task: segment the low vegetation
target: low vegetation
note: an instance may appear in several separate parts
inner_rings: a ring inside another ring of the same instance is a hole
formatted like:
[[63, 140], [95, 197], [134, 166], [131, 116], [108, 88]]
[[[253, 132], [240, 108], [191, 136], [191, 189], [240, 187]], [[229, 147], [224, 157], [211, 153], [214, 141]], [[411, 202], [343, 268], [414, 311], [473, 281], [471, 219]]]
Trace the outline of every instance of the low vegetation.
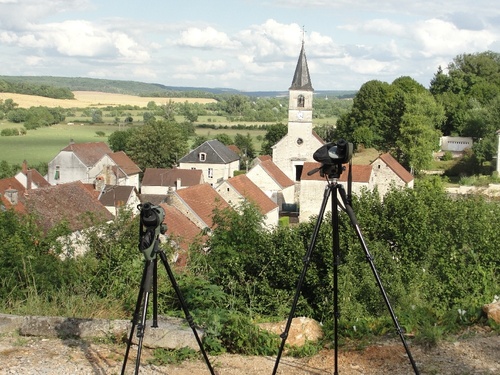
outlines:
[[[376, 193], [365, 192], [354, 200], [354, 207], [377, 270], [402, 327], [418, 340], [432, 343], [442, 336], [469, 325], [487, 324], [498, 330], [494, 323], [486, 320], [480, 308], [500, 294], [499, 263], [497, 252], [500, 240], [496, 234], [500, 221], [500, 205], [475, 197], [455, 199], [447, 197], [438, 178], [420, 180], [415, 189], [393, 190], [380, 202]], [[276, 321], [287, 317], [307, 246], [311, 237], [315, 220], [292, 227], [280, 227], [268, 233], [261, 228], [262, 217], [252, 205], [246, 205], [238, 212], [214, 210], [215, 229], [210, 239], [208, 254], [193, 240], [187, 267], [176, 271], [176, 278], [195, 321], [206, 329], [205, 345], [211, 353], [233, 352], [249, 354], [270, 354], [277, 349], [277, 337], [259, 332], [253, 324], [263, 321]], [[143, 256], [138, 250], [137, 221], [125, 213], [112, 225], [95, 229], [89, 240], [90, 251], [80, 258], [61, 260], [57, 255], [64, 250], [54, 239], [66, 231], [63, 226], [44, 236], [31, 219], [8, 212], [0, 212], [0, 237], [4, 240], [0, 256], [0, 310], [5, 313], [111, 318], [128, 318], [133, 311], [143, 265]], [[340, 229], [341, 257], [339, 276], [341, 339], [358, 339], [394, 332], [394, 327], [365, 256], [346, 216], [342, 212]], [[323, 323], [327, 341], [331, 341], [333, 325], [333, 267], [330, 219], [326, 217], [322, 226], [301, 293], [296, 315], [312, 317]], [[183, 316], [179, 302], [166, 275], [159, 271], [159, 314]]]

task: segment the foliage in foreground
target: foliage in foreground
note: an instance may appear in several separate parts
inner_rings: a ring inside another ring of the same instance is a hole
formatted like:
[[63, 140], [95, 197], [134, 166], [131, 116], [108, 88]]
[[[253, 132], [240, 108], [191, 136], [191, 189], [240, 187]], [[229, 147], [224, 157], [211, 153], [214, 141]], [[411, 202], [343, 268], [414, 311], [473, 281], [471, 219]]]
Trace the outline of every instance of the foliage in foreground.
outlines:
[[[381, 203], [376, 193], [366, 192], [354, 199], [354, 208], [377, 270], [403, 330], [415, 335], [416, 339], [430, 344], [445, 334], [463, 326], [486, 322], [480, 308], [500, 294], [498, 250], [500, 239], [496, 234], [500, 223], [500, 205], [478, 197], [452, 199], [445, 194], [438, 179], [419, 180], [415, 189], [392, 190]], [[315, 220], [292, 227], [279, 227], [272, 231], [261, 229], [262, 216], [250, 203], [238, 211], [214, 211], [214, 221], [217, 225], [210, 238], [208, 254], [192, 246], [188, 268], [175, 274], [187, 304], [197, 324], [204, 326], [206, 347], [212, 353], [273, 354], [278, 346], [277, 336], [261, 332], [255, 324], [262, 321], [275, 321], [287, 318]], [[8, 212], [0, 212], [0, 281], [1, 311], [10, 313], [59, 315], [85, 317], [129, 318], [133, 312], [143, 266], [143, 257], [137, 249], [137, 220], [125, 214], [112, 225], [96, 229], [89, 238], [90, 251], [82, 258], [61, 260], [58, 256], [63, 250], [54, 239], [65, 232], [64, 226], [44, 237], [31, 219]], [[394, 332], [394, 327], [365, 255], [345, 214], [341, 213], [340, 233], [341, 259], [339, 270], [340, 334], [343, 339], [355, 339]], [[323, 323], [328, 340], [333, 326], [333, 262], [330, 218], [327, 214], [320, 230], [297, 306], [296, 316], [309, 316]], [[159, 271], [159, 310], [161, 314], [183, 316], [181, 307], [166, 275]]]

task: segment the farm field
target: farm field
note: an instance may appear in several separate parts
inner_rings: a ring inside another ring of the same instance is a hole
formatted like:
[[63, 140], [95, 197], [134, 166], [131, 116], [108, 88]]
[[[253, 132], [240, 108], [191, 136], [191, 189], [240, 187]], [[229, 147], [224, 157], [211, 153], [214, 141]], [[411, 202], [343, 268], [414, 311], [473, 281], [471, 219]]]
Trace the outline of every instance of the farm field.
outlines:
[[[106, 142], [109, 135], [114, 131], [118, 130], [118, 126], [108, 125], [74, 125], [58, 124], [50, 127], [46, 127], [28, 131], [27, 135], [21, 136], [0, 137], [0, 160], [4, 160], [11, 164], [21, 164], [23, 160], [27, 160], [29, 164], [37, 164], [41, 162], [48, 162], [63, 148], [69, 144], [70, 140], [80, 143], [85, 142], [97, 142], [102, 141]], [[97, 137], [96, 131], [103, 131], [107, 137]], [[11, 124], [1, 124], [0, 128], [9, 127], [15, 127]], [[124, 125], [120, 126], [124, 131]]]
[[199, 103], [204, 104], [214, 102], [214, 99], [200, 98], [170, 98], [148, 97], [143, 97], [119, 94], [88, 91], [74, 91], [75, 100], [63, 99], [55, 99], [37, 96], [9, 93], [0, 93], [0, 100], [12, 99], [21, 108], [28, 108], [34, 106], [59, 107], [64, 108], [77, 108], [100, 107], [124, 105], [131, 105], [135, 106], [146, 107], [149, 101], [153, 101], [158, 105], [164, 104], [170, 100], [183, 103], [187, 101], [190, 103]]

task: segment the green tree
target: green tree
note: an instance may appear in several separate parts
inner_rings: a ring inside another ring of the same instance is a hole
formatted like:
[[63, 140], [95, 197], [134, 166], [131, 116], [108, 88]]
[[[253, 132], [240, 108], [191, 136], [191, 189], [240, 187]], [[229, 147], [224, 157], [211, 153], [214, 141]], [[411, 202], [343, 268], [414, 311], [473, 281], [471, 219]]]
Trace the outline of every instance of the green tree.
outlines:
[[234, 143], [242, 152], [248, 160], [254, 159], [256, 155], [253, 143], [253, 140], [249, 132], [245, 136], [241, 134], [237, 133], [235, 136]]
[[224, 133], [221, 133], [216, 135], [216, 139], [220, 141], [222, 143], [227, 146], [233, 144], [233, 139], [228, 134]]
[[134, 133], [135, 130], [133, 128], [123, 131], [116, 131], [111, 134], [108, 138], [108, 143], [110, 147], [114, 152], [121, 151], [127, 152], [127, 146], [129, 138], [131, 138]]
[[288, 129], [287, 125], [281, 124], [275, 124], [268, 127], [262, 144], [261, 153], [263, 155], [272, 155], [272, 147], [287, 134]]
[[168, 168], [173, 166], [188, 150], [187, 140], [181, 127], [178, 123], [165, 121], [153, 121], [142, 127], [134, 130], [127, 143], [127, 153], [139, 166], [143, 170], [146, 168]]
[[444, 119], [444, 112], [442, 107], [438, 105], [430, 93], [425, 91], [415, 94], [407, 94], [405, 102], [405, 111], [402, 117], [397, 140], [396, 139], [397, 153], [404, 164], [412, 170], [420, 171], [429, 167], [432, 160], [432, 152], [438, 150], [441, 133], [438, 129], [440, 124]]

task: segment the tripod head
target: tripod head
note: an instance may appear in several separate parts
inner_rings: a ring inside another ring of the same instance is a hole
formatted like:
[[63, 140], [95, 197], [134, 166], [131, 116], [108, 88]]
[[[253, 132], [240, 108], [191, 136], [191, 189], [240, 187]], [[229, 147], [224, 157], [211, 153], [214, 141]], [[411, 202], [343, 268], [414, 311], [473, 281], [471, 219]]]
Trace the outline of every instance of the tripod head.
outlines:
[[165, 211], [161, 206], [153, 205], [149, 202], [143, 204], [139, 204], [137, 207], [140, 212], [139, 243], [139, 249], [144, 255], [147, 261], [156, 258], [155, 247], [155, 242], [158, 238], [159, 234], [164, 234], [168, 228], [163, 222], [165, 215]]
[[341, 165], [351, 161], [353, 153], [353, 144], [348, 142], [343, 139], [339, 139], [336, 143], [328, 143], [321, 147], [313, 154], [313, 158], [317, 161], [321, 163], [321, 167], [311, 171], [307, 174], [311, 175], [319, 171], [321, 176], [322, 177], [326, 176], [330, 179], [339, 178], [345, 168]]

